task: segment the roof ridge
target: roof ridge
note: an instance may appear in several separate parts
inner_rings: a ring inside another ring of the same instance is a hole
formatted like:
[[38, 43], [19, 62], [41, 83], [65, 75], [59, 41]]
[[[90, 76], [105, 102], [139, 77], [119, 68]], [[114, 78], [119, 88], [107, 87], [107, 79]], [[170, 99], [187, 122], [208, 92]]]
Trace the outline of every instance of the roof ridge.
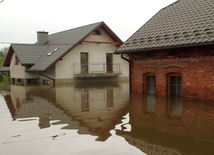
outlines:
[[14, 45], [22, 45], [35, 46], [49, 46], [47, 44], [43, 44], [29, 43], [12, 43], [11, 46]]
[[76, 27], [69, 29], [61, 31], [54, 33], [53, 33], [48, 36], [54, 35], [68, 31], [77, 29], [90, 26], [98, 24], [97, 25], [104, 23], [102, 20], [101, 22], [91, 23], [93, 24], [84, 25]]

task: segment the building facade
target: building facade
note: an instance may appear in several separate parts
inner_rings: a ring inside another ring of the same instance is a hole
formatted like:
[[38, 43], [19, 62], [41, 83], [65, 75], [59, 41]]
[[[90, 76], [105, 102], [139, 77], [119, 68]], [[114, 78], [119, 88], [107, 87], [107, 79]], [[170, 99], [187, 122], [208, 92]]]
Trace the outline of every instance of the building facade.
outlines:
[[126, 41], [117, 49], [115, 53], [120, 54], [128, 54], [130, 58], [129, 60], [130, 66], [130, 75], [131, 91], [134, 93], [146, 94], [158, 96], [175, 96], [179, 98], [186, 97], [209, 100], [214, 100], [214, 40], [214, 24], [213, 11], [214, 1], [210, 0], [200, 0], [196, 1], [192, 0], [179, 0], [174, 3], [162, 9], [138, 30]]
[[56, 83], [68, 83], [82, 80], [86, 81], [90, 79], [100, 79], [127, 80], [129, 77], [128, 63], [119, 56], [112, 53], [123, 43], [118, 36], [103, 22], [93, 24], [84, 26], [48, 35], [48, 32], [37, 32], [37, 42], [34, 44], [12, 44], [9, 49], [9, 51], [3, 66], [2, 72], [9, 71], [13, 83], [20, 84], [26, 84], [34, 82], [40, 82], [45, 84]]

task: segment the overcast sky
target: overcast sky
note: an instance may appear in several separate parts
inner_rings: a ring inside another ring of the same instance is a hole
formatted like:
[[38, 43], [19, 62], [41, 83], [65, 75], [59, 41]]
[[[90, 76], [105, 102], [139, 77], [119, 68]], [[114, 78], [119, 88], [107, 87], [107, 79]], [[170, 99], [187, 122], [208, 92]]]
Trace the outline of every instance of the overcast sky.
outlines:
[[161, 9], [177, 0], [104, 0], [36, 0], [3, 0], [5, 1], [0, 0], [0, 49], [4, 47], [10, 45], [4, 43], [32, 43], [36, 42], [37, 36], [36, 31], [46, 31], [50, 34], [81, 26], [103, 21], [124, 41], [130, 37], [137, 30], [156, 13]]

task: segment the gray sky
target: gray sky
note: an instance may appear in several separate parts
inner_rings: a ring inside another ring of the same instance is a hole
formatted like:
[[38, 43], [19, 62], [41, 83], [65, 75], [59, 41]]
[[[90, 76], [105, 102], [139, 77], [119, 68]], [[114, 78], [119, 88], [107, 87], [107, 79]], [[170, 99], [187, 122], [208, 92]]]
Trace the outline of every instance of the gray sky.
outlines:
[[37, 0], [4, 0], [0, 5], [0, 49], [6, 46], [10, 45], [5, 43], [35, 43], [37, 38], [36, 31], [46, 31], [50, 34], [81, 26], [103, 21], [124, 41], [130, 37], [137, 30], [156, 13], [161, 9], [177, 0], [104, 0]]

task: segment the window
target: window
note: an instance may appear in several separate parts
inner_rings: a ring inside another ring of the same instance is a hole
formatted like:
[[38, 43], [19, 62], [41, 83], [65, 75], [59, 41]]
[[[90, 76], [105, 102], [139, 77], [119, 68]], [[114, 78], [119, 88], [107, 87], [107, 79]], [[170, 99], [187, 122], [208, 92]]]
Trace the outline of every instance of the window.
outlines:
[[50, 56], [58, 50], [60, 48], [56, 48], [54, 49], [50, 52], [46, 55], [49, 56]]
[[17, 56], [15, 56], [15, 65], [19, 65], [19, 60]]
[[168, 116], [181, 116], [182, 114], [182, 75], [177, 73], [170, 73], [172, 74], [167, 74], [167, 91], [168, 99]]
[[101, 32], [99, 30], [95, 30], [93, 33], [93, 35], [101, 35]]
[[88, 72], [88, 53], [82, 52], [81, 55], [81, 74], [87, 74]]
[[167, 81], [168, 87], [167, 85], [168, 94], [167, 92], [168, 96], [182, 96], [182, 78], [181, 74], [171, 73], [173, 74], [168, 74], [167, 77]]
[[144, 96], [143, 111], [147, 113], [155, 113], [156, 111], [156, 78], [155, 74], [149, 73], [143, 75], [143, 90], [145, 95]]
[[111, 53], [106, 53], [106, 71], [110, 73], [113, 72], [113, 54]]
[[152, 95], [156, 94], [156, 78], [155, 74], [145, 74], [143, 77], [143, 81], [144, 87], [143, 85], [144, 93], [145, 94], [154, 94]]

